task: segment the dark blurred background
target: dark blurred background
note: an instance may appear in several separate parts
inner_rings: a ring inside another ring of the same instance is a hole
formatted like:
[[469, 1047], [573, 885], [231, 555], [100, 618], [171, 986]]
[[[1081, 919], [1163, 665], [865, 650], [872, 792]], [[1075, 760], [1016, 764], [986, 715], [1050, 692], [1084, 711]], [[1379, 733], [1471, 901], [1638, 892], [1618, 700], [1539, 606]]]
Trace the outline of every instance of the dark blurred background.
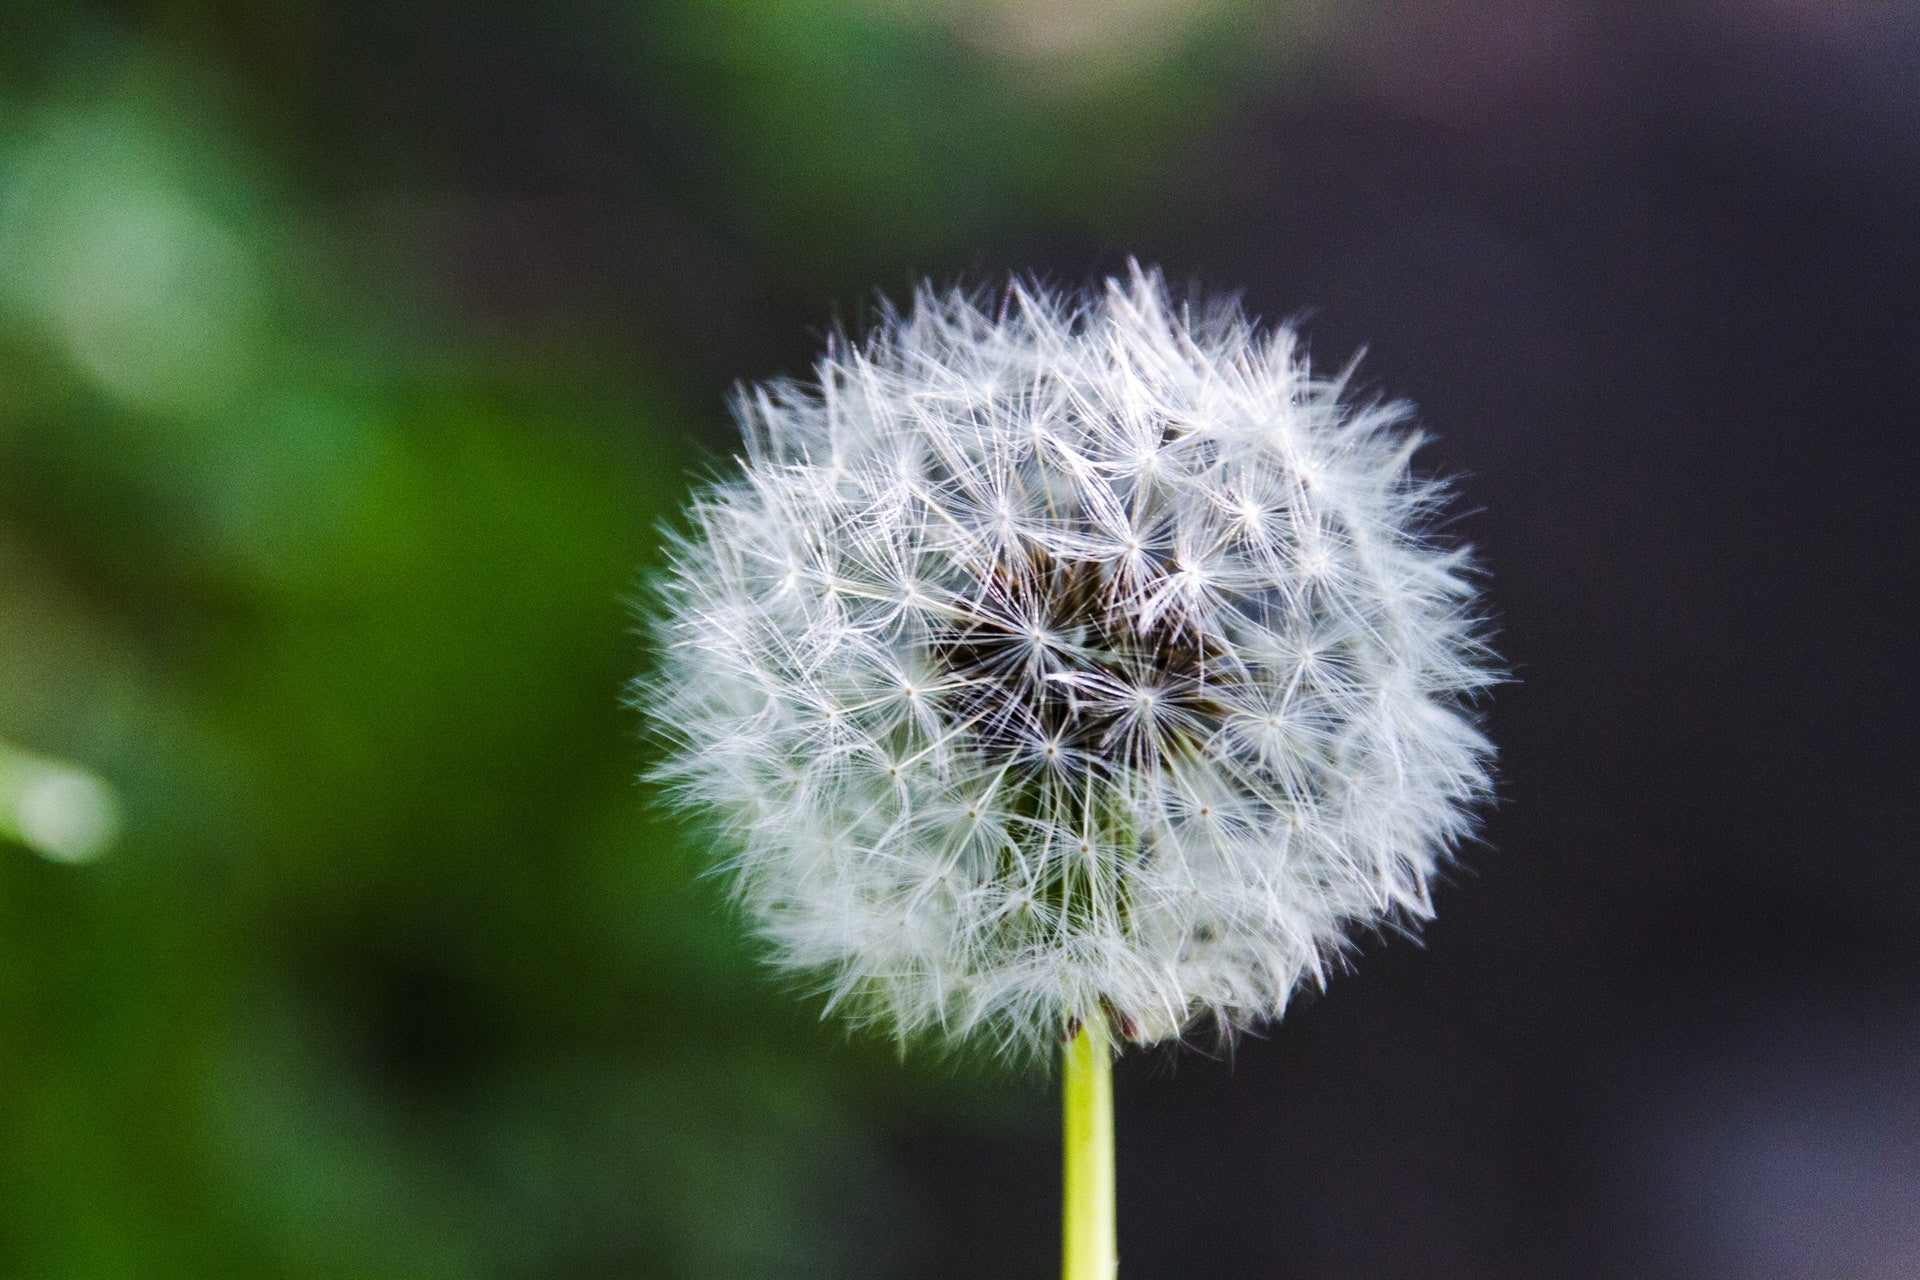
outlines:
[[826, 328], [921, 278], [989, 280], [1012, 267], [1078, 285], [1139, 257], [1305, 329], [1324, 363], [1368, 345], [1363, 380], [1417, 401], [1437, 439], [1425, 464], [1463, 477], [1459, 534], [1481, 548], [1513, 683], [1491, 705], [1503, 796], [1421, 942], [1374, 941], [1354, 971], [1226, 1060], [1165, 1052], [1125, 1060], [1119, 1078], [1121, 1257], [1134, 1277], [1914, 1277], [1920, 1266], [1920, 72], [1920, 9], [1862, 3], [1332, 0], [655, 0], [650, 4], [74, 5], [0, 0], [0, 1275], [27, 1277], [1047, 1276], [1056, 1270], [1057, 1121], [1047, 1080], [910, 1056], [845, 1033], [758, 969], [690, 834], [633, 781], [649, 755], [620, 691], [647, 659], [626, 607], [694, 473], [728, 456], [731, 380], [803, 371]]

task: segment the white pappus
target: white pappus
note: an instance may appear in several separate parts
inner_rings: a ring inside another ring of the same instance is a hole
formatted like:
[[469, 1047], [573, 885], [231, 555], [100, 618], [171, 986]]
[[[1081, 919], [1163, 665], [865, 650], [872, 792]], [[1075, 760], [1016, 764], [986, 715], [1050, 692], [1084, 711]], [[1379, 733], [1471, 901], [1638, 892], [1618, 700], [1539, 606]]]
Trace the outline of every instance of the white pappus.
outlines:
[[1015, 282], [990, 298], [921, 288], [905, 313], [886, 309], [863, 343], [833, 342], [810, 380], [744, 388], [735, 401], [747, 443], [740, 471], [699, 494], [656, 602], [663, 658], [636, 698], [670, 748], [661, 773], [683, 802], [717, 813], [738, 899], [779, 965], [816, 977], [834, 1006], [906, 1038], [929, 1029], [1022, 1053], [1050, 1046], [1080, 1018], [1104, 1016], [1122, 1040], [1152, 1043], [1210, 1018], [1226, 1029], [1277, 1016], [1301, 981], [1321, 982], [1353, 930], [1430, 916], [1429, 885], [1487, 793], [1490, 753], [1468, 701], [1492, 680], [1467, 553], [1430, 536], [1444, 485], [1412, 473], [1405, 405], [1344, 400], [1344, 379], [1313, 376], [1290, 328], [1259, 329], [1232, 303], [1175, 307], [1158, 274], [1138, 269], [1087, 298]]

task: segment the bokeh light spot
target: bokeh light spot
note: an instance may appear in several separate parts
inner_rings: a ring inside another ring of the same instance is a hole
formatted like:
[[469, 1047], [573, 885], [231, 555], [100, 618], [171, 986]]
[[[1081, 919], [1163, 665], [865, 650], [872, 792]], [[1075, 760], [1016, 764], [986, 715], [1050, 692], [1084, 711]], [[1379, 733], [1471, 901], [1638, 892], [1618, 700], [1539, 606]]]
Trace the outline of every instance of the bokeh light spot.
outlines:
[[0, 745], [0, 832], [53, 862], [84, 863], [97, 859], [111, 847], [120, 831], [120, 806], [115, 792], [105, 781], [77, 766], [32, 755]]

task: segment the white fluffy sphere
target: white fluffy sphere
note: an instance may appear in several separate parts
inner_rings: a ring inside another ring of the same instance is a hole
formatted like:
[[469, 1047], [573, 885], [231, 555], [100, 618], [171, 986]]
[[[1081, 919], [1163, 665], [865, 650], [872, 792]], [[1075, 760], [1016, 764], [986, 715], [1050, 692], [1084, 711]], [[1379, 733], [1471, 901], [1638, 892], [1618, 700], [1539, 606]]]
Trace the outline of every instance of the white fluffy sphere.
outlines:
[[813, 381], [747, 388], [737, 402], [748, 445], [739, 474], [704, 490], [662, 592], [663, 661], [639, 701], [672, 745], [665, 773], [684, 800], [720, 814], [740, 901], [779, 964], [817, 977], [836, 1005], [901, 1035], [982, 1033], [1014, 1052], [1051, 1044], [1076, 1018], [1103, 1015], [1123, 1039], [1151, 1043], [1210, 1017], [1226, 1028], [1278, 1015], [1301, 980], [1320, 981], [1354, 929], [1429, 916], [1429, 883], [1487, 790], [1489, 749], [1465, 702], [1491, 679], [1465, 555], [1426, 536], [1442, 487], [1411, 475], [1404, 406], [1344, 402], [1341, 381], [1313, 377], [1289, 329], [1259, 331], [1231, 304], [1197, 315], [1171, 305], [1158, 275], [1137, 270], [1088, 300], [1012, 284], [994, 303], [922, 289], [907, 314], [886, 313], [863, 345], [830, 347]]

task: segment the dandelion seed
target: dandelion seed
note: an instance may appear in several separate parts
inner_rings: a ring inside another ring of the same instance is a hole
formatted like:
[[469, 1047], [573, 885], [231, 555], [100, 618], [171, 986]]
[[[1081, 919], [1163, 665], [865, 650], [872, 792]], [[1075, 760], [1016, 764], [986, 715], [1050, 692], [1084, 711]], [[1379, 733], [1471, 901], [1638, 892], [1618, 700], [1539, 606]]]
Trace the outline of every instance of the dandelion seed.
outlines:
[[673, 746], [664, 774], [685, 802], [722, 815], [738, 898], [780, 965], [815, 977], [832, 1007], [906, 1038], [928, 1030], [1030, 1054], [1093, 1022], [1145, 1044], [1212, 1020], [1224, 1033], [1280, 1014], [1299, 984], [1320, 982], [1356, 930], [1430, 915], [1430, 882], [1487, 792], [1490, 751], [1466, 703], [1491, 678], [1465, 554], [1429, 536], [1444, 486], [1411, 473], [1404, 406], [1349, 403], [1343, 382], [1312, 375], [1289, 330], [1259, 331], [1233, 306], [1177, 310], [1157, 275], [1139, 269], [1087, 299], [1011, 284], [1002, 306], [925, 288], [860, 344], [834, 343], [809, 380], [747, 389], [735, 402], [748, 446], [740, 474], [701, 495], [662, 592], [663, 663], [639, 700]]

